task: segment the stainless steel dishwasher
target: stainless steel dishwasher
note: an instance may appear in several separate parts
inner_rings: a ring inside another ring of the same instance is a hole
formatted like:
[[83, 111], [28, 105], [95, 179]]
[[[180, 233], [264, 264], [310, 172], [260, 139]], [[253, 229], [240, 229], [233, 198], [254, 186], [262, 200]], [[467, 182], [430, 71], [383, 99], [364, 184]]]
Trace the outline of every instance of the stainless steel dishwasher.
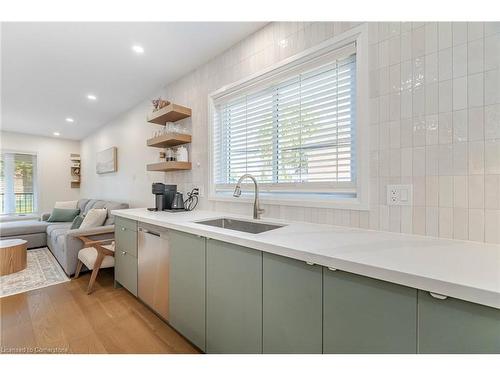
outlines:
[[138, 230], [138, 297], [146, 304], [164, 319], [168, 320], [169, 304], [169, 257], [170, 253], [168, 235], [168, 230], [164, 228], [144, 223], [139, 223]]

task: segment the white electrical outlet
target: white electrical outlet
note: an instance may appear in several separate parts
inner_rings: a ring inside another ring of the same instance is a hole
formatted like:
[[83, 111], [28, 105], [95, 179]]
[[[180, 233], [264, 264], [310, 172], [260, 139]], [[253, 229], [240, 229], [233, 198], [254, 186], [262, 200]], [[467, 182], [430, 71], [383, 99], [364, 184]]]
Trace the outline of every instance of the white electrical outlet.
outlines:
[[387, 185], [387, 205], [399, 205], [408, 206], [412, 205], [413, 189], [412, 185]]

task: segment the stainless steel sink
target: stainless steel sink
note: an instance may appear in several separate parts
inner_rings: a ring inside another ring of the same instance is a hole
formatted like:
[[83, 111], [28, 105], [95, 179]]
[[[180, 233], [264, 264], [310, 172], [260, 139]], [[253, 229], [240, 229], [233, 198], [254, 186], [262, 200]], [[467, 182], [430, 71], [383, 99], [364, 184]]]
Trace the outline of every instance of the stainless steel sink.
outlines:
[[250, 233], [255, 234], [266, 232], [272, 230], [283, 227], [284, 225], [271, 224], [267, 223], [262, 223], [249, 221], [239, 220], [228, 218], [219, 218], [217, 219], [212, 219], [208, 220], [198, 221], [196, 223], [200, 224], [232, 230]]

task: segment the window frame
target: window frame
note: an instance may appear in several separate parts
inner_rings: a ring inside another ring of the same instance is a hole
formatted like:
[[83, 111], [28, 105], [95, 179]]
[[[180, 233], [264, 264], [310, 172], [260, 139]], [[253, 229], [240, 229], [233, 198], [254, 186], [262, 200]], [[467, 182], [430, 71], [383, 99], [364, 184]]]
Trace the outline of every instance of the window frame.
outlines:
[[[214, 150], [212, 146], [215, 125], [214, 120], [217, 102], [223, 98], [227, 100], [244, 94], [279, 82], [287, 75], [304, 70], [326, 55], [334, 53], [340, 53], [345, 48], [355, 43], [356, 64], [356, 187], [354, 191], [356, 197], [343, 197], [338, 188], [339, 184], [335, 187], [325, 183], [326, 190], [322, 187], [321, 192], [315, 193], [310, 188], [299, 189], [300, 183], [291, 184], [287, 187], [283, 186], [269, 189], [269, 184], [258, 184], [262, 191], [260, 200], [265, 204], [271, 204], [308, 207], [322, 207], [365, 210], [369, 210], [369, 163], [368, 144], [369, 140], [368, 113], [368, 46], [367, 25], [363, 24], [334, 37], [237, 82], [225, 86], [213, 92], [208, 95], [209, 151], [209, 192], [208, 199], [212, 201], [241, 202], [247, 203], [253, 201], [253, 192], [244, 194], [238, 199], [232, 197], [232, 190], [229, 183], [228, 189], [223, 192], [217, 191], [214, 179]], [[242, 184], [242, 190], [253, 189], [252, 184]], [[342, 189], [342, 192], [352, 193], [353, 189]], [[279, 189], [279, 194], [271, 192]]]
[[33, 211], [30, 213], [18, 213], [14, 212], [8, 213], [0, 213], [0, 217], [28, 217], [31, 215], [38, 215], [39, 211], [39, 204], [40, 198], [39, 183], [41, 175], [40, 166], [40, 156], [38, 152], [29, 151], [20, 149], [2, 149], [0, 153], [13, 154], [21, 154], [34, 156], [36, 161], [33, 167]]

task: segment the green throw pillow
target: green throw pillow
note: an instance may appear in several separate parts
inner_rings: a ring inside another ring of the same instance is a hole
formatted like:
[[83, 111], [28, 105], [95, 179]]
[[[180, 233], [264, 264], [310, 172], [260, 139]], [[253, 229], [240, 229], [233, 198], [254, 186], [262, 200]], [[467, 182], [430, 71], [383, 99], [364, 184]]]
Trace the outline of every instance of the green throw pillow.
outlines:
[[83, 221], [84, 217], [81, 215], [79, 215], [75, 217], [70, 228], [71, 229], [76, 229], [80, 228], [80, 226]]
[[68, 209], [54, 208], [50, 216], [47, 220], [47, 222], [72, 222], [77, 215], [79, 214], [80, 210], [78, 209]]

